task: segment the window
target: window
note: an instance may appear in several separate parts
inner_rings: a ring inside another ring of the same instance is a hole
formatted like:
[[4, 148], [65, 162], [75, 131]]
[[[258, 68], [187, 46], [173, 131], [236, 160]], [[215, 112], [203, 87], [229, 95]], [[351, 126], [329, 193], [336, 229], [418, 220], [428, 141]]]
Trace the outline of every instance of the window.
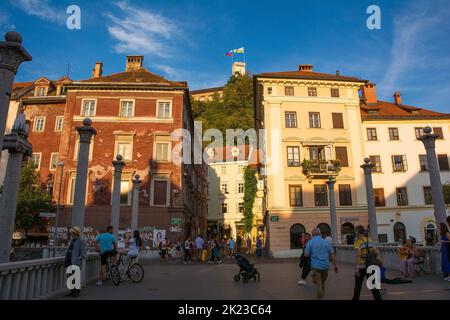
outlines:
[[438, 156], [437, 154], [439, 166], [440, 171], [448, 171], [450, 170], [448, 158], [447, 154], [439, 154]]
[[396, 188], [397, 205], [400, 206], [407, 206], [408, 204], [407, 188]]
[[132, 151], [132, 144], [129, 142], [118, 142], [117, 147], [117, 155], [121, 155], [123, 158], [123, 160], [132, 160], [131, 149]]
[[417, 140], [420, 136], [424, 135], [424, 133], [423, 128], [420, 128], [416, 127], [415, 130], [415, 135]]
[[378, 235], [379, 243], [387, 243], [388, 241], [388, 235], [386, 234], [380, 234]]
[[340, 184], [339, 186], [338, 184], [339, 196], [339, 201], [341, 206], [351, 206], [352, 204], [352, 198], [351, 189], [351, 185], [347, 184]]
[[121, 101], [120, 116], [121, 117], [133, 117], [134, 115], [134, 101]]
[[367, 130], [367, 140], [372, 141], [376, 141], [377, 139], [377, 133], [376, 128], [369, 128], [365, 129]]
[[297, 126], [297, 121], [296, 112], [285, 112], [285, 124], [286, 128], [296, 128]]
[[437, 139], [444, 139], [443, 134], [442, 128], [440, 127], [433, 127], [433, 133], [437, 135], [438, 135]]
[[237, 186], [238, 192], [239, 194], [243, 194], [244, 192], [244, 184], [243, 182], [239, 182]]
[[320, 113], [318, 112], [309, 112], [309, 122], [310, 128], [321, 128], [320, 115]]
[[243, 202], [239, 202], [237, 205], [237, 211], [238, 213], [243, 214], [244, 212], [244, 204]]
[[58, 165], [58, 153], [51, 153], [50, 164], [50, 170], [56, 170]]
[[57, 132], [61, 132], [63, 130], [63, 126], [64, 118], [63, 116], [58, 116], [56, 117], [55, 126], [55, 131]]
[[288, 96], [294, 96], [294, 87], [290, 86], [285, 86], [285, 95]]
[[313, 87], [308, 87], [308, 96], [312, 96], [316, 97], [317, 95], [317, 88]]
[[425, 155], [419, 155], [420, 171], [428, 171], [428, 167], [427, 156]]
[[34, 168], [34, 169], [39, 170], [40, 168], [41, 157], [41, 153], [33, 153], [30, 159], [31, 162]]
[[222, 183], [221, 186], [221, 192], [224, 194], [226, 194], [230, 193], [228, 191], [228, 183]]
[[225, 175], [227, 173], [227, 169], [226, 166], [222, 166], [221, 169], [221, 174]]
[[331, 97], [340, 97], [339, 90], [338, 88], [332, 88], [330, 89], [331, 93]]
[[400, 222], [396, 222], [393, 227], [394, 236], [394, 240], [395, 242], [404, 243], [406, 240], [406, 229], [404, 224]]
[[347, 147], [340, 147], [336, 146], [335, 149], [336, 159], [339, 160], [341, 168], [342, 167], [347, 167], [349, 166], [347, 150]]
[[[78, 159], [79, 147], [80, 146], [79, 139], [79, 135], [77, 134], [75, 143], [74, 154], [74, 160], [76, 160]], [[94, 144], [94, 136], [92, 136], [89, 150], [89, 156], [88, 160], [91, 161], [92, 161], [93, 150]]]
[[302, 191], [302, 186], [300, 185], [293, 185], [289, 186], [289, 198], [290, 206], [294, 207], [297, 206], [303, 206]]
[[407, 164], [406, 155], [393, 155], [392, 158], [393, 171], [396, 172], [403, 172], [407, 171]]
[[424, 199], [424, 203], [427, 205], [431, 205], [433, 204], [432, 199], [432, 194], [431, 187], [427, 186], [424, 186], [423, 189]]
[[45, 128], [45, 117], [36, 117], [34, 121], [34, 132], [43, 132]]
[[36, 88], [35, 96], [42, 97], [42, 96], [46, 96], [47, 88], [45, 87], [40, 87]]
[[222, 203], [221, 206], [221, 210], [222, 214], [224, 214], [228, 213], [228, 204], [226, 203]]
[[273, 91], [273, 88], [272, 87], [268, 87], [268, 89], [267, 87], [268, 95], [271, 95]]
[[399, 140], [399, 137], [398, 128], [390, 128], [388, 129], [389, 133], [389, 139], [392, 140]]
[[131, 198], [130, 194], [131, 192], [130, 183], [131, 185], [130, 180], [123, 180], [121, 181], [120, 192], [120, 204], [123, 205], [130, 205], [131, 203]]
[[382, 188], [374, 188], [374, 196], [375, 206], [380, 207], [384, 207], [386, 204], [385, 205], [384, 189]]
[[305, 227], [301, 224], [295, 224], [291, 226], [290, 231], [290, 239], [291, 249], [301, 249], [302, 247], [302, 243], [301, 239], [303, 232], [304, 234], [306, 230]]
[[287, 147], [287, 155], [288, 167], [299, 167], [300, 165], [300, 154], [299, 147]]
[[382, 172], [382, 169], [380, 156], [370, 156], [369, 158], [371, 163], [374, 165], [372, 172]]
[[74, 203], [75, 187], [76, 183], [76, 179], [75, 177], [71, 177], [69, 181], [69, 187], [70, 189], [68, 202], [69, 204], [73, 204]]
[[171, 102], [158, 102], [158, 108], [157, 117], [160, 118], [166, 119], [171, 117]]
[[81, 115], [86, 117], [90, 117], [95, 116], [96, 108], [96, 101], [94, 100], [83, 100], [82, 108], [82, 112]]
[[169, 198], [169, 177], [166, 175], [161, 175], [163, 174], [159, 175], [155, 175], [155, 176], [152, 180], [153, 193], [152, 194], [152, 200], [151, 204], [157, 206], [169, 206], [170, 201]]
[[168, 161], [168, 156], [169, 143], [158, 143], [157, 141], [156, 146], [156, 161]]
[[315, 206], [327, 206], [328, 204], [327, 193], [327, 189], [326, 185], [314, 185], [314, 192]]
[[343, 115], [342, 113], [332, 113], [332, 118], [333, 128], [344, 128]]

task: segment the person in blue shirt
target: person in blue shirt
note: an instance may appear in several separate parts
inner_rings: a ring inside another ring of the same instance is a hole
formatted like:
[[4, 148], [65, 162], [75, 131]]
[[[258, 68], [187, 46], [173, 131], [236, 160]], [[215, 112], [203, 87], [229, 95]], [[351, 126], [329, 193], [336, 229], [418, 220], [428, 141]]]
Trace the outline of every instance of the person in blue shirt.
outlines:
[[309, 258], [311, 266], [313, 282], [315, 283], [316, 287], [316, 295], [318, 300], [322, 300], [324, 298], [325, 290], [325, 284], [328, 276], [328, 272], [330, 265], [330, 260], [332, 260], [334, 272], [337, 273], [338, 269], [336, 262], [336, 257], [330, 242], [326, 240], [321, 237], [321, 232], [319, 228], [314, 228], [312, 231], [313, 238], [307, 243], [305, 250], [305, 257]]
[[100, 276], [97, 285], [102, 285], [102, 282], [105, 278], [107, 262], [108, 258], [111, 257], [113, 258], [113, 262], [114, 264], [116, 259], [117, 253], [117, 242], [115, 237], [113, 234], [113, 226], [107, 226], [107, 232], [100, 235], [96, 237], [96, 240], [99, 248], [101, 259], [101, 263]]

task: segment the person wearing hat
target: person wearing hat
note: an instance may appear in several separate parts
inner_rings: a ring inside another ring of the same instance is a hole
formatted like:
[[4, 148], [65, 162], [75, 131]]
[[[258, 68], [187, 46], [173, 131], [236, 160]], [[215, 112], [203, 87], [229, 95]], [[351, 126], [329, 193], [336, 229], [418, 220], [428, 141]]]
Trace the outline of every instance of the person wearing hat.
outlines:
[[[81, 236], [81, 229], [77, 226], [74, 227], [70, 228], [71, 241], [66, 253], [64, 265], [65, 269], [66, 268], [72, 265], [77, 265], [81, 270], [83, 262], [86, 258], [86, 243]], [[72, 289], [68, 296], [77, 297], [80, 293], [80, 289]]]

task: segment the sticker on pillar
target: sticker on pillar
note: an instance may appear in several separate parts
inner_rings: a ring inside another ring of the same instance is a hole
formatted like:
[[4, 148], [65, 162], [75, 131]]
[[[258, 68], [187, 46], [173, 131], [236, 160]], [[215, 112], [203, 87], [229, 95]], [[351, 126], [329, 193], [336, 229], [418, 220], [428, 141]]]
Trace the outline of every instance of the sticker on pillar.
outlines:
[[279, 222], [279, 216], [271, 216], [270, 219], [271, 222]]

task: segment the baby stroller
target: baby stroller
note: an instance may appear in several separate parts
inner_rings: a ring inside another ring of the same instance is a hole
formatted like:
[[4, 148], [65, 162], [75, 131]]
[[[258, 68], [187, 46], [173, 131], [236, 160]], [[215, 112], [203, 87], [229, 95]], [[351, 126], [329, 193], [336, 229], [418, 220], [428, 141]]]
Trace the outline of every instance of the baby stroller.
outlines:
[[250, 279], [252, 279], [253, 278], [255, 282], [260, 280], [260, 275], [256, 268], [244, 257], [240, 255], [235, 255], [236, 262], [240, 269], [239, 273], [234, 276], [234, 281], [237, 282], [242, 278], [243, 283], [248, 283]]

